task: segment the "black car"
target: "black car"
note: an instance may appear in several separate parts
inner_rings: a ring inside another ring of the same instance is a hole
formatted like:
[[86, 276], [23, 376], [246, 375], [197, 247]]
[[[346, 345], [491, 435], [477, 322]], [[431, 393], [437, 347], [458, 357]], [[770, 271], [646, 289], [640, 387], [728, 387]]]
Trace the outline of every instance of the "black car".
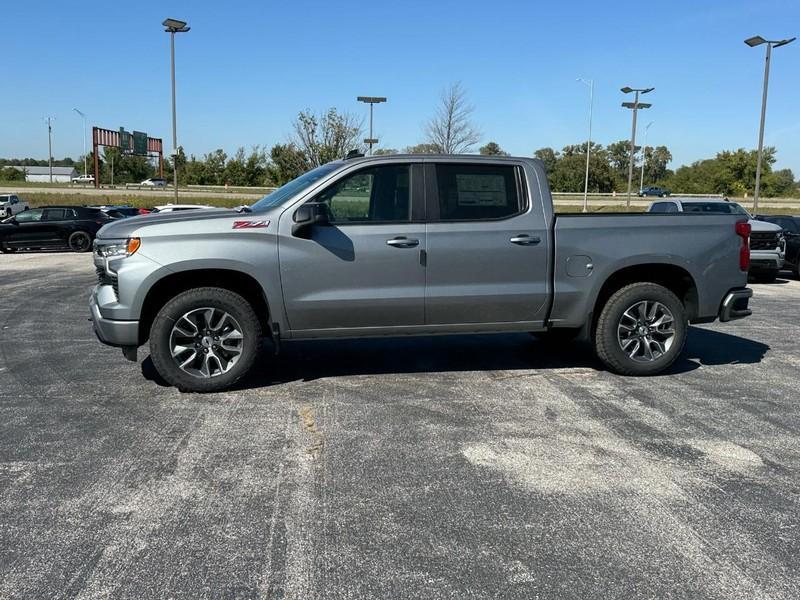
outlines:
[[638, 195], [640, 197], [653, 196], [662, 197], [666, 197], [670, 196], [671, 192], [664, 188], [656, 186], [650, 186], [639, 190]]
[[137, 208], [129, 206], [101, 205], [103, 206], [92, 206], [88, 208], [95, 208], [101, 210], [113, 219], [128, 218], [126, 217], [138, 216], [143, 213]]
[[0, 250], [4, 253], [12, 252], [22, 248], [43, 248], [66, 247], [76, 252], [85, 252], [91, 250], [94, 238], [98, 230], [112, 219], [99, 209], [69, 206], [49, 206], [24, 211], [0, 222]]
[[796, 216], [780, 215], [759, 215], [757, 219], [775, 224], [783, 228], [786, 245], [785, 257], [786, 263], [786, 267], [791, 269], [795, 277], [800, 279], [800, 217]]

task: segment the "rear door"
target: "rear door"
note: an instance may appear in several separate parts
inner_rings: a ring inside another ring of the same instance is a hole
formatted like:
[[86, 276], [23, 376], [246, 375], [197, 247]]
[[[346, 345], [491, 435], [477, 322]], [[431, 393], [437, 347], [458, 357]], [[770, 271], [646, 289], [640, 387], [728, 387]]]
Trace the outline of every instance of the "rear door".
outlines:
[[422, 166], [409, 163], [392, 163], [363, 167], [343, 175], [309, 201], [323, 203], [328, 209], [330, 224], [314, 226], [302, 235], [291, 233], [293, 209], [281, 216], [280, 269], [287, 317], [293, 334], [324, 329], [334, 336], [350, 330], [368, 328], [375, 329], [424, 325], [425, 270], [420, 258], [425, 249], [425, 225], [418, 207], [422, 201]]
[[534, 202], [522, 166], [509, 161], [481, 163], [453, 162], [430, 163], [426, 165], [426, 206], [428, 213], [427, 238], [427, 273], [425, 306], [426, 324], [481, 324], [544, 321], [548, 297], [548, 227], [540, 205]]

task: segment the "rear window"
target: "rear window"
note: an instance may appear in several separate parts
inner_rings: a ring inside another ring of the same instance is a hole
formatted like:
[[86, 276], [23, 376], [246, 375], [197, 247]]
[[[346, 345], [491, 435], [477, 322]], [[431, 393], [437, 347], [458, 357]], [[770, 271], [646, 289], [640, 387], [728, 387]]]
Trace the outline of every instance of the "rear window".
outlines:
[[737, 204], [733, 202], [682, 202], [683, 212], [702, 213], [730, 214], [747, 215], [747, 212]]
[[512, 216], [522, 211], [522, 204], [517, 184], [516, 168], [512, 165], [437, 164], [436, 169], [439, 198], [440, 220], [492, 220]]
[[654, 203], [649, 212], [658, 213], [677, 213], [678, 211], [676, 203], [671, 202], [661, 202], [657, 203]]

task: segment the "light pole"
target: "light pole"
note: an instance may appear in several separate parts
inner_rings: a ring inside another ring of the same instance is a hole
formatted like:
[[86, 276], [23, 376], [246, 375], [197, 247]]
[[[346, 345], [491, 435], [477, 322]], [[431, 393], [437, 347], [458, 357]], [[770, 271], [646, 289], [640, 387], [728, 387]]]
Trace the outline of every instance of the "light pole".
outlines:
[[643, 109], [650, 108], [652, 104], [639, 102], [639, 95], [648, 93], [654, 90], [654, 88], [631, 88], [627, 86], [620, 89], [625, 94], [635, 92], [635, 98], [633, 103], [627, 102], [622, 103], [622, 107], [632, 109], [633, 113], [632, 118], [632, 129], [630, 149], [626, 207], [630, 209], [633, 168], [634, 161], [637, 114], [638, 109]]
[[84, 176], [86, 176], [88, 172], [88, 159], [86, 151], [86, 116], [83, 112], [76, 108], [73, 108], [73, 111], [77, 113], [81, 117], [83, 121], [83, 144], [84, 166]]
[[586, 159], [585, 174], [584, 195], [583, 212], [588, 212], [588, 183], [589, 177], [590, 155], [592, 128], [593, 104], [593, 80], [588, 80], [581, 78], [576, 79], [589, 87], [590, 93], [588, 129], [588, 137], [586, 149]]
[[366, 103], [370, 105], [369, 128], [369, 137], [363, 141], [368, 144], [370, 157], [372, 154], [372, 150], [373, 144], [379, 143], [377, 139], [373, 138], [373, 108], [374, 104], [387, 102], [387, 98], [385, 97], [358, 96], [357, 101]]
[[53, 176], [52, 153], [52, 121], [56, 119], [53, 117], [46, 117], [45, 122], [47, 123], [48, 131], [48, 154], [49, 176], [49, 181], [52, 185], [53, 181]]
[[642, 161], [640, 183], [640, 192], [643, 188], [643, 182], [644, 172], [646, 161], [647, 137], [648, 132], [649, 128], [653, 125], [654, 121], [650, 121], [647, 125], [645, 129], [644, 140]]
[[796, 37], [780, 40], [766, 40], [760, 36], [754, 36], [743, 41], [749, 46], [754, 47], [763, 44], [767, 44], [762, 100], [759, 134], [757, 164], [753, 208], [753, 212], [757, 214], [760, 189], [760, 184], [763, 150], [763, 143], [768, 87], [768, 83], [772, 48], [777, 48], [788, 44], [794, 41]]
[[172, 114], [172, 127], [173, 147], [172, 151], [173, 161], [174, 191], [175, 203], [178, 204], [178, 175], [177, 160], [178, 154], [177, 137], [176, 114], [175, 63], [175, 54], [174, 37], [175, 33], [188, 32], [190, 29], [185, 22], [174, 19], [168, 18], [162, 22], [166, 32], [170, 33], [171, 67]]

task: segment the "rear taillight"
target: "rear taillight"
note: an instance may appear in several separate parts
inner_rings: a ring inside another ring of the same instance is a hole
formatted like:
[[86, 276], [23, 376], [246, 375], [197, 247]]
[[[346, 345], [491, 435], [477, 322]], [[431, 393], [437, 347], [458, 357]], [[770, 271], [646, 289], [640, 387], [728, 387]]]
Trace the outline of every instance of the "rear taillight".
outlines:
[[750, 255], [749, 238], [751, 231], [751, 226], [747, 221], [737, 222], [735, 228], [736, 234], [742, 238], [742, 243], [739, 256], [740, 269], [743, 271], [748, 271], [750, 266]]

